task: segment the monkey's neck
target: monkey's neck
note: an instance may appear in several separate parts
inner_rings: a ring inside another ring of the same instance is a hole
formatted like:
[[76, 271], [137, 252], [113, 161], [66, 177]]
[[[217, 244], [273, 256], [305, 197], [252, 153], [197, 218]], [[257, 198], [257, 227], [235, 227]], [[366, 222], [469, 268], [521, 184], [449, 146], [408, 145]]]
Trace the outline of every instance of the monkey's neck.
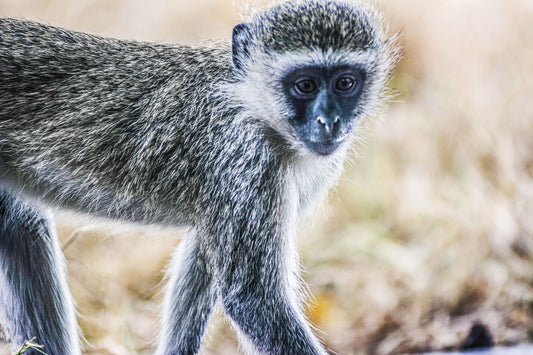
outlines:
[[293, 181], [294, 189], [297, 194], [299, 216], [304, 219], [314, 210], [316, 206], [326, 198], [331, 187], [335, 185], [343, 171], [343, 165], [346, 155], [346, 149], [341, 149], [330, 156], [324, 157], [310, 154], [308, 155], [295, 157], [294, 162], [288, 171], [289, 180]]

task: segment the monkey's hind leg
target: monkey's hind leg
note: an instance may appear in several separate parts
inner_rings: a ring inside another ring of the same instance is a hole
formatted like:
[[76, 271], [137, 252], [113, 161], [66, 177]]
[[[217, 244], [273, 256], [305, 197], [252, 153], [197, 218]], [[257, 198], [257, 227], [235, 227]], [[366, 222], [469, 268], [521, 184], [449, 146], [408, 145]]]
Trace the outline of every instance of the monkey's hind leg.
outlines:
[[[33, 338], [35, 343], [44, 345], [42, 351], [50, 355], [79, 355], [80, 350], [73, 304], [67, 284], [62, 253], [58, 241], [51, 224], [42, 212], [17, 196], [0, 187], [0, 313], [4, 314], [7, 324], [3, 325], [14, 344], [18, 346]], [[34, 355], [40, 354], [34, 350], [24, 353]]]
[[217, 299], [217, 295], [209, 261], [201, 247], [201, 242], [195, 232], [189, 232], [186, 238], [182, 241], [169, 269], [170, 279], [167, 288], [163, 310], [162, 319], [163, 328], [157, 353], [159, 355], [188, 355], [195, 354], [199, 351], [201, 340]]

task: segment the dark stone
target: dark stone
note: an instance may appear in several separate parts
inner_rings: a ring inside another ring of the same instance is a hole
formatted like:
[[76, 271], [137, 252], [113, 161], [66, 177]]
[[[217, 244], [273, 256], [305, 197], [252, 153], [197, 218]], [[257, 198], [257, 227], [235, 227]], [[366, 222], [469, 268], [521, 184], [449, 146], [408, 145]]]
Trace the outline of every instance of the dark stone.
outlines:
[[465, 350], [494, 347], [494, 341], [492, 336], [488, 328], [483, 324], [479, 322], [475, 322], [472, 326], [468, 335], [461, 345], [459, 350]]

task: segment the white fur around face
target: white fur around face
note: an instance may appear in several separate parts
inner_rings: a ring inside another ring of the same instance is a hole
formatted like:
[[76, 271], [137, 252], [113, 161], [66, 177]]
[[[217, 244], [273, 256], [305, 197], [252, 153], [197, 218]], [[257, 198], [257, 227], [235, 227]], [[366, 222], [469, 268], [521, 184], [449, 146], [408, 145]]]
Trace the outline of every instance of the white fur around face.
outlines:
[[[235, 104], [241, 108], [245, 117], [251, 117], [272, 128], [280, 134], [288, 144], [291, 150], [302, 156], [312, 155], [304, 144], [300, 142], [288, 119], [292, 114], [282, 90], [282, 78], [290, 69], [309, 66], [324, 66], [328, 67], [345, 65], [358, 67], [368, 73], [360, 100], [360, 113], [354, 113], [356, 123], [361, 120], [362, 116], [372, 110], [379, 98], [379, 89], [383, 83], [379, 79], [384, 69], [379, 60], [381, 52], [374, 50], [347, 51], [311, 49], [282, 53], [267, 53], [263, 49], [257, 48], [252, 54], [246, 68], [246, 75], [229, 87], [230, 96], [235, 98]], [[352, 140], [347, 136], [345, 145], [349, 145]]]

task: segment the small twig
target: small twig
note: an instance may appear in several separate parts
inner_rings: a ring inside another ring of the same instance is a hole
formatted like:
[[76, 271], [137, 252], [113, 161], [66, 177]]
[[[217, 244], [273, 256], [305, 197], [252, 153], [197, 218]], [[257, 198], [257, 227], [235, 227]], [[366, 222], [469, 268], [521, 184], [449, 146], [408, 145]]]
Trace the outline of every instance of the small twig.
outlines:
[[62, 246], [62, 250], [63, 252], [78, 238], [80, 234], [79, 231], [76, 230], [68, 236]]
[[44, 346], [45, 345], [41, 345], [34, 343], [34, 342], [36, 338], [33, 338], [29, 340], [24, 342], [21, 347], [14, 355], [20, 355], [30, 350], [35, 350], [40, 353], [45, 355], [49, 355], [41, 350]]

